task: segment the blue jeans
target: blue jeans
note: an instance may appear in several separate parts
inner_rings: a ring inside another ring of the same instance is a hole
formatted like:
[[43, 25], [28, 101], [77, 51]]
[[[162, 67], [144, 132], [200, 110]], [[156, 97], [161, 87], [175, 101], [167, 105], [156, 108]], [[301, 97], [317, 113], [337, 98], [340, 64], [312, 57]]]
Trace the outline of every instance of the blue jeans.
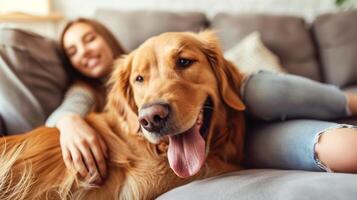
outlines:
[[320, 120], [328, 120], [350, 116], [347, 104], [347, 99], [344, 93], [335, 86], [324, 84], [301, 77], [292, 75], [278, 74], [265, 71], [261, 71], [246, 78], [242, 86], [241, 96], [247, 107], [246, 114], [251, 119], [248, 124], [246, 148], [246, 163], [249, 167], [264, 168], [274, 168], [319, 171], [331, 171], [319, 161], [315, 153], [315, 146], [318, 140], [319, 136], [329, 129], [346, 127], [349, 128], [356, 128], [355, 126], [324, 121]]

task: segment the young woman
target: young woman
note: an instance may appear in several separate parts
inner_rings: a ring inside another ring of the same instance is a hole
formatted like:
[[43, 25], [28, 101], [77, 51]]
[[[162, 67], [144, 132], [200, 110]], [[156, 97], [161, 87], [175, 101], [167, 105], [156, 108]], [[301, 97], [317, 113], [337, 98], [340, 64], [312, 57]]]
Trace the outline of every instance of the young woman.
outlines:
[[[17, 29], [0, 29], [0, 87], [0, 135], [11, 135], [27, 132], [41, 125], [46, 121], [46, 125], [50, 127], [57, 127], [60, 131], [60, 141], [64, 161], [67, 167], [75, 170], [83, 177], [89, 177], [93, 174], [101, 174], [97, 182], [106, 177], [106, 164], [105, 159], [108, 157], [105, 144], [102, 139], [82, 118], [90, 111], [100, 111], [104, 105], [106, 93], [105, 82], [111, 71], [114, 59], [125, 52], [120, 44], [111, 33], [101, 24], [91, 19], [78, 19], [66, 25], [60, 38], [60, 46], [64, 54], [65, 70], [57, 52], [56, 44], [42, 36]], [[66, 89], [69, 79], [74, 80], [64, 96], [62, 91]], [[38, 69], [31, 69], [31, 67], [38, 67]], [[35, 63], [30, 66], [28, 62]], [[48, 91], [52, 92], [50, 97]], [[46, 56], [43, 55], [45, 50]]]
[[66, 94], [62, 105], [47, 119], [46, 126], [56, 126], [60, 131], [60, 142], [64, 161], [67, 167], [75, 170], [83, 177], [89, 177], [94, 174], [101, 174], [97, 182], [101, 182], [106, 176], [106, 164], [105, 159], [108, 158], [107, 149], [106, 145], [102, 139], [82, 118], [90, 111], [96, 110], [100, 111], [104, 105], [106, 93], [105, 82], [112, 70], [114, 59], [125, 52], [119, 43], [107, 28], [101, 24], [93, 20], [80, 18], [67, 24], [62, 33], [60, 39], [60, 45], [67, 58], [72, 74], [75, 74], [74, 80], [76, 80]]

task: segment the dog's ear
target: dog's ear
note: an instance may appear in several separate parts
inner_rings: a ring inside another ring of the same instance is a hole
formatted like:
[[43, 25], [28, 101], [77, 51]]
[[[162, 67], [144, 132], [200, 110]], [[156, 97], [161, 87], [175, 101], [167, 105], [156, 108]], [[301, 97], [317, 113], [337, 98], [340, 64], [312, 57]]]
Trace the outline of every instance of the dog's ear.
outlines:
[[205, 54], [210, 63], [213, 70], [216, 76], [221, 97], [226, 104], [230, 107], [238, 111], [241, 111], [245, 109], [245, 106], [241, 100], [239, 92], [240, 91], [240, 87], [242, 80], [242, 75], [238, 71], [236, 67], [230, 62], [223, 57], [222, 51], [219, 45], [219, 41], [214, 31], [203, 31], [198, 34], [198, 36], [203, 45], [203, 49], [202, 50]]
[[115, 109], [121, 113], [118, 114], [124, 114], [128, 112], [128, 108], [133, 113], [137, 114], [137, 107], [134, 101], [133, 93], [130, 84], [130, 77], [132, 66], [131, 68], [132, 59], [134, 52], [130, 54], [117, 59], [114, 63], [114, 69], [108, 82], [108, 86], [109, 90], [108, 99], [106, 108]]

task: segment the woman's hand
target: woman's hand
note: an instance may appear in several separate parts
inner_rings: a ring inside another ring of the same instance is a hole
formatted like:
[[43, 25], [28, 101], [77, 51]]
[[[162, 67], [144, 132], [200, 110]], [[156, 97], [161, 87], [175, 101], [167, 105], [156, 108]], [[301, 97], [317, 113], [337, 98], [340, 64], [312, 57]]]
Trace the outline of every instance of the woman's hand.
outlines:
[[68, 169], [75, 169], [79, 173], [82, 178], [89, 178], [90, 182], [93, 182], [97, 184], [101, 184], [106, 177], [106, 162], [105, 158], [108, 158], [107, 149], [106, 145], [101, 137], [87, 123], [82, 117], [76, 114], [72, 114], [63, 117], [58, 121], [56, 126], [60, 131], [60, 143], [63, 157], [65, 164]]

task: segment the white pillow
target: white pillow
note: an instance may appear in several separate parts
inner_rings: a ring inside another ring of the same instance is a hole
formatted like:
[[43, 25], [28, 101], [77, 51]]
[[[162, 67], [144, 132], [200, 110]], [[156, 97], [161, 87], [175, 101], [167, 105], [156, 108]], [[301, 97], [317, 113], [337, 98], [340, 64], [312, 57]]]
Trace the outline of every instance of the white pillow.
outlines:
[[267, 47], [265, 47], [261, 39], [260, 33], [256, 31], [250, 34], [244, 38], [237, 44], [232, 48], [228, 50], [224, 53], [225, 58], [234, 63], [242, 73], [250, 74], [256, 72], [260, 70], [265, 70], [282, 73], [286, 73], [286, 72], [281, 65], [279, 60], [277, 56], [272, 53]]

